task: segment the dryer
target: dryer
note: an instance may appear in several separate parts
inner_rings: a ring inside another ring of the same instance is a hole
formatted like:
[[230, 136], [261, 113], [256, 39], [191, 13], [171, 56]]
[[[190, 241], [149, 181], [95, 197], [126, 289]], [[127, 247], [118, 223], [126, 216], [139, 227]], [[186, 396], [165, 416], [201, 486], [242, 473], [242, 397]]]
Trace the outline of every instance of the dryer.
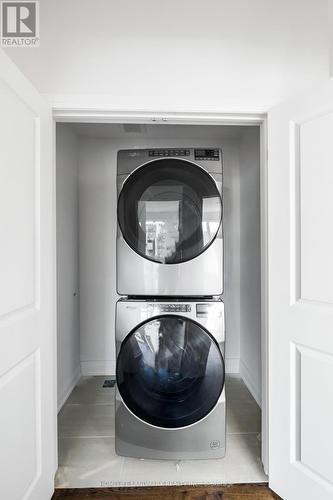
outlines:
[[123, 150], [118, 152], [117, 171], [118, 206], [117, 255], [117, 290], [119, 295], [144, 296], [209, 296], [220, 295], [223, 291], [223, 242], [222, 219], [222, 151], [217, 148], [174, 148], [172, 149], [157, 149]]
[[224, 306], [221, 300], [137, 300], [122, 299], [117, 303], [116, 318], [116, 348], [117, 358], [116, 375], [117, 379], [115, 424], [116, 453], [122, 456], [156, 459], [198, 459], [219, 458], [225, 456], [225, 398], [224, 381], [225, 377], [224, 356], [225, 335], [224, 328]]

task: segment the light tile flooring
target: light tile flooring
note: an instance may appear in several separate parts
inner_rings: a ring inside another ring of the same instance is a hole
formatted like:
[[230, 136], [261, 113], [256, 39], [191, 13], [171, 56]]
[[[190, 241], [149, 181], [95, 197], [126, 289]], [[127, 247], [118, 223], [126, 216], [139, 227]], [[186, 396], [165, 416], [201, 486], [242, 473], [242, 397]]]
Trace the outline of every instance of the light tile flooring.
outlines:
[[240, 378], [230, 375], [226, 381], [227, 415], [227, 452], [225, 458], [214, 460], [185, 460], [180, 462], [160, 460], [144, 460], [119, 457], [114, 452], [114, 389], [101, 387], [106, 377], [84, 377], [72, 393], [59, 414], [58, 422], [59, 444], [59, 467], [56, 477], [56, 487], [101, 487], [168, 484], [223, 483], [246, 483], [267, 481], [260, 460], [260, 409]]

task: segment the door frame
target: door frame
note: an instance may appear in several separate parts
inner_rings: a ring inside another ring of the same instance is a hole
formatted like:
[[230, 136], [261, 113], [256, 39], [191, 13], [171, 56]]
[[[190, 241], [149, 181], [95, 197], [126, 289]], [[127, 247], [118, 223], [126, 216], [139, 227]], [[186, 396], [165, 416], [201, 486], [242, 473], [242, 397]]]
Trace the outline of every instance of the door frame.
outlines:
[[129, 123], [146, 124], [195, 125], [212, 125], [259, 126], [260, 130], [260, 219], [261, 253], [261, 361], [262, 421], [261, 426], [262, 444], [261, 449], [264, 471], [268, 476], [269, 470], [268, 456], [269, 446], [268, 406], [269, 402], [268, 384], [269, 364], [268, 347], [268, 222], [267, 142], [267, 115], [263, 113], [231, 113], [196, 111], [183, 111], [177, 112], [167, 111], [121, 110], [99, 107], [88, 107], [73, 105], [67, 102], [61, 105], [51, 102], [54, 124], [54, 162], [56, 162], [55, 153], [55, 145], [56, 123], [59, 122], [124, 124]]

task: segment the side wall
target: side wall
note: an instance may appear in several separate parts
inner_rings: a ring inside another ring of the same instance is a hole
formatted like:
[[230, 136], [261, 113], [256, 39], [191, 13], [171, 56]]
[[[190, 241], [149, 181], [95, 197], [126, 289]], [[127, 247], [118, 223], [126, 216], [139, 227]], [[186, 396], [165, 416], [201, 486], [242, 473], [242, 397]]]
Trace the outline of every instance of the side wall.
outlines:
[[58, 355], [58, 408], [61, 407], [74, 387], [80, 376], [80, 359], [79, 346], [80, 342], [79, 321], [78, 272], [78, 196], [77, 181], [78, 177], [77, 144], [77, 137], [69, 125], [57, 124], [57, 133], [56, 149], [57, 167], [56, 181], [57, 195], [57, 305], [58, 343], [57, 347]]
[[221, 144], [223, 155], [224, 164], [223, 171], [223, 225], [224, 247], [224, 290], [223, 299], [225, 306], [226, 350], [226, 371], [229, 373], [239, 373], [240, 359], [240, 174], [239, 151], [238, 141], [226, 141]]
[[208, 141], [209, 134], [206, 126], [205, 130], [196, 130], [190, 140], [186, 137], [179, 137], [175, 129], [174, 139], [160, 139], [123, 134], [120, 139], [81, 137], [79, 141], [80, 242], [80, 317], [81, 339], [81, 366], [83, 375], [96, 374], [115, 374], [115, 356], [114, 339], [116, 291], [116, 162], [118, 149], [138, 147], [153, 147], [184, 146], [184, 142], [199, 146], [222, 146], [224, 158], [224, 196], [225, 270], [225, 288], [224, 299], [228, 313], [226, 317], [227, 340], [226, 345], [226, 371], [235, 373], [239, 372], [240, 340], [240, 288], [239, 249], [240, 239], [239, 192], [239, 148], [238, 141], [233, 139], [220, 139], [218, 143], [215, 137]]
[[116, 155], [117, 149], [109, 139], [97, 139], [85, 138], [80, 140], [79, 159], [80, 238], [80, 307], [81, 367], [83, 375], [115, 374], [115, 305], [118, 298], [116, 292], [116, 232], [117, 214], [116, 177]]
[[259, 132], [258, 128], [248, 128], [244, 134], [240, 144], [240, 312], [240, 373], [247, 386], [259, 405], [261, 405], [261, 357], [260, 290], [261, 286], [260, 277], [260, 227], [259, 223], [260, 217], [260, 177]]
[[333, 76], [333, 2], [332, 0], [328, 0], [328, 16], [329, 34], [330, 54], [330, 73], [329, 75], [331, 79]]

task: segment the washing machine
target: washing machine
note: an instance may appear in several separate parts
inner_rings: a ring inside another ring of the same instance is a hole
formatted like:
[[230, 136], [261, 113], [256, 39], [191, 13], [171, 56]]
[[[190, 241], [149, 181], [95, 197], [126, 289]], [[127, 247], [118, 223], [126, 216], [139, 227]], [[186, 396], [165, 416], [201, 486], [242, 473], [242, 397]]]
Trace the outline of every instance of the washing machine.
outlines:
[[117, 169], [118, 210], [117, 253], [117, 290], [119, 295], [142, 296], [209, 296], [220, 295], [223, 290], [223, 242], [222, 219], [222, 151], [217, 148], [174, 148], [172, 149], [147, 149], [123, 150], [118, 152]]
[[117, 455], [155, 459], [199, 459], [220, 458], [225, 455], [225, 396], [224, 383], [225, 377], [224, 354], [225, 337], [224, 320], [224, 306], [222, 300], [160, 300], [121, 299], [117, 304], [116, 315], [116, 351], [117, 355], [116, 372], [115, 438]]

